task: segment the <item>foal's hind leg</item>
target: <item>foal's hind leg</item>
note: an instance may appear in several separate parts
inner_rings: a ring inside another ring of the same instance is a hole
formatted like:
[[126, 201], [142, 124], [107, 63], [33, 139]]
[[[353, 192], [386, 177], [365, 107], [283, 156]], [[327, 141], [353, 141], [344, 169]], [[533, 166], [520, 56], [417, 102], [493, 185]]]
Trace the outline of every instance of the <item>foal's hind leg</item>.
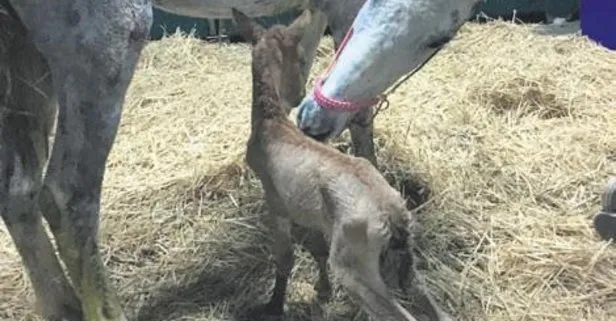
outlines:
[[[380, 250], [385, 243], [385, 237], [373, 237], [376, 235], [370, 235], [365, 221], [343, 223], [346, 225], [335, 229], [332, 238], [331, 262], [334, 273], [352, 297], [360, 301], [362, 305], [375, 320], [384, 321], [414, 321], [417, 320], [397, 302], [389, 291], [379, 272], [379, 256]], [[379, 239], [384, 241], [379, 243]]]
[[406, 251], [401, 250], [393, 252], [398, 252], [400, 264], [397, 271], [398, 285], [404, 296], [411, 301], [409, 308], [411, 312], [414, 316], [422, 316], [419, 320], [438, 321], [453, 321], [454, 319], [438, 305], [428, 291], [422, 279], [417, 276], [415, 257], [408, 246]]
[[61, 255], [82, 303], [82, 309], [86, 320], [99, 320], [112, 321], [126, 320], [120, 304], [107, 277], [97, 245], [101, 186], [107, 157], [115, 137], [125, 93], [133, 75], [137, 60], [149, 31], [152, 19], [151, 3], [145, 0], [113, 0], [101, 1], [67, 0], [46, 1], [36, 0], [14, 1], [14, 7], [31, 34], [37, 46], [48, 60], [59, 103], [58, 125], [53, 150], [40, 197], [41, 208], [56, 238]]
[[76, 321], [81, 320], [80, 303], [62, 270], [54, 249], [43, 227], [37, 201], [42, 179], [42, 171], [48, 156], [48, 139], [55, 114], [51, 78], [46, 63], [29, 38], [18, 18], [0, 12], [0, 178], [0, 213], [19, 252], [33, 286], [44, 319], [55, 321], [59, 320]]
[[319, 301], [324, 302], [331, 300], [332, 288], [328, 273], [327, 263], [329, 256], [329, 245], [322, 233], [316, 230], [302, 227], [298, 225], [294, 225], [293, 232], [293, 236], [297, 238], [299, 243], [301, 243], [310, 253], [317, 263], [319, 271], [319, 278], [314, 288], [317, 293], [317, 297]]
[[415, 279], [415, 284], [411, 286], [412, 292], [406, 294], [411, 301], [409, 309], [414, 316], [424, 316], [419, 320], [436, 321], [453, 321], [454, 319], [438, 305], [431, 295], [427, 291], [424, 285], [420, 283]]

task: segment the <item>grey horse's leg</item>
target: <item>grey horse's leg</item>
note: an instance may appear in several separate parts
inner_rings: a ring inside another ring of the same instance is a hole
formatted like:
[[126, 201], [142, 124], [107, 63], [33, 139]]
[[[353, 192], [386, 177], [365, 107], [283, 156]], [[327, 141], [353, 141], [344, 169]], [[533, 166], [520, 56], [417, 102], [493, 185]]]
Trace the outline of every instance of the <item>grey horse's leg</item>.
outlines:
[[307, 80], [314, 61], [319, 44], [327, 26], [327, 18], [323, 12], [318, 9], [311, 9], [312, 16], [310, 26], [306, 28], [300, 44], [303, 51], [300, 57], [302, 76], [305, 81]]
[[12, 4], [48, 62], [59, 104], [58, 123], [53, 150], [40, 196], [40, 207], [54, 234], [63, 260], [82, 303], [82, 308], [85, 320], [99, 320], [112, 321], [126, 320], [119, 301], [108, 279], [98, 248], [98, 230], [101, 186], [104, 174], [106, 160], [115, 138], [125, 94], [133, 75], [138, 58], [148, 35], [152, 20], [152, 8], [149, 0], [115, 0], [97, 1], [75, 0], [19, 0]]
[[351, 121], [349, 127], [355, 157], [356, 156], [363, 157], [370, 161], [377, 168], [377, 162], [374, 145], [373, 119], [373, 107], [367, 107], [358, 112]]
[[[355, 156], [367, 158], [376, 168], [377, 162], [375, 155], [372, 116], [373, 108], [369, 107], [362, 110], [353, 118], [349, 126]], [[312, 9], [313, 16], [310, 29], [308, 28], [302, 39], [303, 54], [301, 58], [302, 62], [302, 76], [307, 79], [314, 61], [320, 40], [327, 26], [328, 22], [328, 16], [320, 10], [330, 10], [329, 14], [334, 16], [329, 19], [331, 22], [335, 17], [338, 12], [333, 12], [334, 8], [327, 6], [321, 6], [320, 9]], [[335, 51], [338, 47], [344, 34], [338, 37], [334, 37]], [[341, 33], [338, 32], [334, 35]]]
[[46, 62], [29, 38], [18, 18], [8, 13], [8, 7], [0, 7], [0, 178], [0, 213], [19, 252], [32, 284], [43, 317], [47, 320], [58, 320], [77, 321], [81, 320], [80, 303], [62, 270], [54, 249], [42, 224], [42, 219], [36, 202], [41, 186], [43, 168], [48, 157], [48, 139], [53, 123], [55, 108], [51, 78]]
[[[348, 127], [350, 132], [354, 155], [356, 156], [365, 158], [371, 162], [376, 167], [378, 166], [375, 152], [374, 141], [374, 135], [373, 112], [374, 107], [370, 106], [371, 107], [366, 107], [359, 111], [351, 120]], [[338, 48], [341, 39], [337, 39], [335, 48]]]
[[[327, 23], [330, 27], [334, 43], [334, 50], [338, 50], [340, 44], [346, 33], [352, 24], [364, 0], [313, 0], [318, 8], [327, 13]], [[349, 125], [349, 129], [351, 136], [354, 155], [368, 159], [376, 168], [377, 162], [375, 154], [372, 117], [373, 107], [362, 109], [352, 120]]]
[[[373, 119], [373, 107], [367, 107], [359, 111], [351, 120], [348, 127], [350, 131], [354, 155], [356, 156], [365, 158], [371, 162], [377, 168], [377, 162], [374, 145]], [[338, 50], [341, 41], [344, 34], [339, 32], [335, 33], [342, 36], [334, 37], [335, 50]]]
[[594, 217], [594, 227], [602, 239], [607, 240], [611, 240], [616, 239], [616, 178], [610, 178], [605, 191], [602, 197], [602, 210]]

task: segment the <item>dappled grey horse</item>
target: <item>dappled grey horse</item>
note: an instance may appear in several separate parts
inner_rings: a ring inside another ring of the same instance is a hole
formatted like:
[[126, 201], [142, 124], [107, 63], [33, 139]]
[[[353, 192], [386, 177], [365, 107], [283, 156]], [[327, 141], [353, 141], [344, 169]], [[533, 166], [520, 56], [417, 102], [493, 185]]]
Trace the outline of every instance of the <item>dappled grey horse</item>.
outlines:
[[[297, 123], [304, 133], [322, 141], [339, 136], [346, 128], [350, 126], [352, 137], [358, 125], [350, 122], [358, 115], [368, 113], [376, 105], [386, 100], [381, 95], [404, 75], [421, 66], [451, 39], [472, 14], [474, 7], [480, 0], [367, 0], [356, 17], [342, 45], [344, 50], [338, 52], [337, 63], [333, 64], [330, 70], [316, 82], [313, 93], [305, 97], [299, 107]], [[603, 196], [601, 212], [595, 216], [594, 226], [600, 236], [605, 239], [616, 239], [616, 177], [609, 181]], [[361, 143], [360, 157], [365, 155], [374, 161], [372, 144]], [[373, 135], [371, 131], [356, 130], [354, 141], [367, 133]]]
[[[0, 0], [0, 188], [0, 213], [20, 254], [44, 316], [48, 320], [96, 320], [117, 321], [127, 319], [109, 280], [99, 252], [98, 235], [101, 186], [107, 158], [114, 141], [126, 92], [134, 73], [136, 64], [148, 37], [152, 22], [152, 3], [148, 0]], [[172, 12], [210, 18], [231, 18], [231, 5], [252, 16], [267, 16], [297, 7], [304, 8], [310, 5], [314, 10], [314, 20], [301, 39], [304, 49], [302, 71], [307, 76], [319, 41], [329, 20], [337, 20], [336, 15], [343, 14], [351, 22], [364, 0], [321, 1], [295, 0], [158, 0], [153, 4]], [[57, 244], [60, 256], [69, 273], [65, 275], [42, 223], [42, 216], [48, 222]], [[48, 139], [56, 119], [55, 140], [50, 153]]]

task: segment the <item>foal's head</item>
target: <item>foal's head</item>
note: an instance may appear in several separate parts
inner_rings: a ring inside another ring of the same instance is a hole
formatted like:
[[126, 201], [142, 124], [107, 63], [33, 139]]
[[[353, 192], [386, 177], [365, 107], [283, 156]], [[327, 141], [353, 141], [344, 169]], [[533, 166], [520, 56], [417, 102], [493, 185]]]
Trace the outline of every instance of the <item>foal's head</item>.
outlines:
[[306, 10], [288, 26], [276, 25], [270, 28], [266, 29], [252, 20], [243, 13], [236, 9], [231, 9], [238, 27], [239, 33], [252, 44], [253, 71], [264, 73], [268, 72], [279, 97], [287, 103], [290, 108], [298, 105], [305, 93], [305, 79], [301, 76], [300, 58], [303, 53], [300, 43], [305, 28], [310, 24], [311, 16], [310, 10]]

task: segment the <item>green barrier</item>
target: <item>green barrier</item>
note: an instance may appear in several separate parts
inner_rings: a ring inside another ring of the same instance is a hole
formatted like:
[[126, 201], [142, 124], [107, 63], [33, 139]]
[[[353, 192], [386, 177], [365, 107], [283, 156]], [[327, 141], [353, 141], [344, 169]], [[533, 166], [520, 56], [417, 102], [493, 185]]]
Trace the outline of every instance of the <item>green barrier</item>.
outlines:
[[205, 38], [210, 35], [210, 30], [208, 20], [182, 16], [169, 13], [154, 8], [153, 13], [153, 21], [150, 34], [152, 40], [158, 40], [162, 38], [165, 33], [172, 34], [179, 28], [182, 32], [189, 33], [194, 29], [195, 36], [199, 38]]
[[541, 1], [535, 0], [488, 0], [478, 5], [477, 12], [481, 11], [488, 16], [494, 18], [502, 17], [503, 18], [508, 18], [512, 17], [514, 12], [518, 16], [533, 15], [545, 17], [547, 16], [554, 17], [568, 18], [578, 11], [579, 3], [580, 0], [545, 0]]

